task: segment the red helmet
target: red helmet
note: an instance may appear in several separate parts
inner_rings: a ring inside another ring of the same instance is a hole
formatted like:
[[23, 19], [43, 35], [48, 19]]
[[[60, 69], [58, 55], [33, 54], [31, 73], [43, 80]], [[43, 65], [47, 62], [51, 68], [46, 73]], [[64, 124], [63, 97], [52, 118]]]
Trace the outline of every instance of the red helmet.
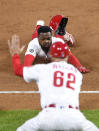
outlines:
[[49, 24], [50, 27], [55, 31], [56, 31], [63, 17], [64, 16], [58, 15], [54, 16], [53, 16]]
[[50, 50], [50, 54], [54, 57], [60, 58], [64, 58], [69, 55], [69, 49], [67, 45], [61, 42], [56, 42], [52, 44]]

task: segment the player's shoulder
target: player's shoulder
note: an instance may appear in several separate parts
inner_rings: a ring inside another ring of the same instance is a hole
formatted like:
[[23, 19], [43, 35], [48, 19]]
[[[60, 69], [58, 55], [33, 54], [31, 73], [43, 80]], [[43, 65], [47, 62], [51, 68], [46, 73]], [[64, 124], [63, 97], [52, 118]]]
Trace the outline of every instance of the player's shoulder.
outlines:
[[60, 42], [64, 43], [64, 40], [60, 38], [56, 37], [52, 37], [52, 43], [60, 41]]
[[39, 74], [43, 72], [44, 74], [44, 70], [45, 72], [48, 68], [49, 70], [48, 65], [49, 64], [36, 64], [30, 67], [32, 71], [33, 70], [34, 70], [38, 72]]
[[28, 43], [30, 44], [37, 44], [35, 45], [39, 44], [38, 39], [39, 38], [35, 38]]
[[36, 48], [34, 47], [39, 48], [40, 47], [39, 43], [38, 38], [35, 38], [29, 42], [28, 46], [31, 47]]

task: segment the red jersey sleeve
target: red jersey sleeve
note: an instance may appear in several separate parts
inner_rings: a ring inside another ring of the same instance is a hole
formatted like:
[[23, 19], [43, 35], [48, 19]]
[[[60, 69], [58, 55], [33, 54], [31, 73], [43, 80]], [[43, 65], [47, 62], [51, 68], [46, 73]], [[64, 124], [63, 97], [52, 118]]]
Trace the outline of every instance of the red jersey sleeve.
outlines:
[[33, 55], [27, 54], [26, 56], [25, 54], [24, 62], [24, 66], [31, 66], [34, 61], [35, 57]]
[[[12, 56], [12, 64], [14, 72], [15, 75], [23, 77], [23, 65], [21, 63], [20, 56], [18, 54], [14, 54], [16, 55]], [[25, 57], [24, 66], [31, 66], [34, 59], [34, 56], [30, 55], [26, 55]]]
[[73, 65], [77, 68], [81, 66], [82, 66], [77, 58], [70, 52], [69, 57], [69, 58], [68, 62]]
[[37, 25], [36, 29], [35, 30], [32, 35], [32, 40], [37, 37], [38, 37], [38, 32], [37, 31], [41, 25]]
[[21, 64], [20, 57], [18, 54], [14, 54], [16, 55], [12, 56], [12, 64], [15, 75], [21, 76], [22, 78], [23, 74], [23, 65]]

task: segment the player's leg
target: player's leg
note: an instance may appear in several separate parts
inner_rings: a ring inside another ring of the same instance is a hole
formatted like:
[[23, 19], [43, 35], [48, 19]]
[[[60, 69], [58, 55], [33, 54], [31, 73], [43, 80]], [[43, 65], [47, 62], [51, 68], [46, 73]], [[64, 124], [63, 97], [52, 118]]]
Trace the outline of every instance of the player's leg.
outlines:
[[[73, 129], [76, 130], [77, 128], [77, 131], [78, 131], [79, 128], [81, 131], [99, 131], [99, 130], [91, 121], [87, 120], [83, 114], [84, 113], [82, 113], [78, 110], [72, 110], [72, 109], [70, 110], [69, 111], [67, 115], [68, 117], [69, 122], [70, 120], [72, 124], [72, 127], [74, 125]], [[71, 113], [71, 110], [73, 111]], [[68, 121], [67, 123], [69, 124]]]
[[91, 121], [87, 120], [85, 120], [82, 125], [83, 127], [83, 131], [99, 131], [99, 130]]
[[50, 131], [48, 130], [52, 131], [49, 129], [53, 129], [54, 124], [55, 125], [52, 120], [53, 120], [55, 119], [55, 115], [54, 114], [53, 119], [50, 117], [52, 116], [51, 113], [53, 111], [49, 110], [49, 111], [44, 110], [42, 111], [35, 117], [29, 120], [28, 120], [22, 125], [18, 128], [17, 129], [16, 131], [39, 131], [37, 130], [42, 131]]
[[[85, 116], [84, 116], [82, 112], [79, 111], [77, 116], [79, 121], [80, 121], [80, 124], [82, 128], [82, 131], [99, 131], [99, 130], [96, 126], [96, 125], [91, 122], [92, 121], [87, 120]], [[75, 112], [75, 114], [76, 114], [76, 113]], [[75, 117], [76, 117], [76, 116], [75, 115]]]
[[28, 120], [23, 124], [19, 127], [18, 127], [16, 131], [37, 131], [39, 128], [39, 119], [38, 114], [37, 116], [33, 118]]

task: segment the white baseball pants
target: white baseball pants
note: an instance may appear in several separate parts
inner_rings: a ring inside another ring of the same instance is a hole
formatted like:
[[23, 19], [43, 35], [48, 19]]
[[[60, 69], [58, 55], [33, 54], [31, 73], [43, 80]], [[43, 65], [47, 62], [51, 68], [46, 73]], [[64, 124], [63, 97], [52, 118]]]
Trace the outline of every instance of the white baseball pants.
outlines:
[[56, 131], [54, 130], [60, 131], [58, 130], [65, 131], [99, 131], [99, 130], [93, 123], [86, 119], [82, 113], [77, 109], [73, 109], [69, 108], [68, 109], [64, 108], [64, 109], [57, 108], [53, 108], [49, 107], [51, 108], [46, 108], [41, 111], [37, 116], [27, 121], [15, 131]]

